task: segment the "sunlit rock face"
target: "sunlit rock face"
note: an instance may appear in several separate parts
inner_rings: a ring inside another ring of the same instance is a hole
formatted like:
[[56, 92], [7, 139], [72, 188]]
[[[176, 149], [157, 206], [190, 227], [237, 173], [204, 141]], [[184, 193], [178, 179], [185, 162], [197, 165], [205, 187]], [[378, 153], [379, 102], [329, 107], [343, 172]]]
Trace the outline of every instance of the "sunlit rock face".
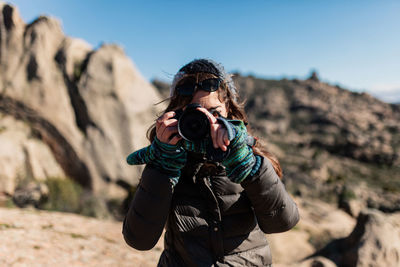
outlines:
[[125, 159], [130, 152], [148, 144], [145, 135], [147, 129], [153, 122], [157, 112], [163, 105], [153, 106], [162, 99], [156, 89], [143, 78], [134, 65], [121, 48], [115, 45], [103, 45], [96, 50], [82, 40], [64, 36], [59, 20], [49, 17], [40, 17], [28, 25], [21, 19], [16, 8], [4, 3], [0, 3], [0, 118], [0, 163], [7, 166], [0, 169], [0, 190], [11, 194], [18, 185], [27, 177], [31, 180], [42, 180], [53, 176], [69, 177], [89, 189], [107, 196], [121, 196], [126, 193], [118, 184], [136, 184], [139, 178], [141, 167], [131, 167], [126, 164]]
[[364, 210], [358, 217], [357, 223], [353, 231], [348, 237], [332, 241], [324, 248], [315, 254], [327, 257], [334, 261], [339, 266], [363, 267], [372, 266], [400, 266], [400, 213], [386, 214], [376, 210], [370, 210]]

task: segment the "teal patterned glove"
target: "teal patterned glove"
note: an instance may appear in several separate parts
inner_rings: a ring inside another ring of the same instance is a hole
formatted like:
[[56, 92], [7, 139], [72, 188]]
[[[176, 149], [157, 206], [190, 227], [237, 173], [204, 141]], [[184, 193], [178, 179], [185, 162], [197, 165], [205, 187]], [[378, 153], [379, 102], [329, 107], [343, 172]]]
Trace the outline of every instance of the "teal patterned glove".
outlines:
[[185, 166], [187, 157], [187, 152], [178, 145], [179, 143], [176, 145], [167, 144], [160, 141], [156, 136], [151, 145], [143, 148], [132, 153], [127, 157], [127, 163], [131, 165], [149, 164], [153, 166], [162, 172], [170, 176], [170, 179], [174, 187], [178, 182], [179, 178], [181, 174], [181, 169]]
[[[220, 121], [227, 129], [229, 133], [228, 137], [230, 141], [230, 145], [228, 146], [229, 152], [222, 160], [222, 165], [225, 166], [226, 172], [230, 180], [236, 183], [240, 183], [250, 176], [254, 175], [260, 167], [262, 162], [262, 157], [258, 155], [254, 155], [251, 146], [247, 145], [255, 140], [248, 135], [246, 127], [243, 121], [239, 120], [231, 120], [226, 119]], [[196, 143], [185, 140], [182, 140], [182, 148], [188, 151], [205, 154], [209, 156], [211, 147], [212, 150], [212, 145], [210, 145], [211, 139], [208, 138]]]
[[212, 141], [207, 138], [199, 142], [193, 142], [183, 139], [181, 141], [181, 145], [184, 150], [197, 153], [206, 154], [207, 152], [208, 143]]
[[230, 120], [229, 122], [235, 130], [235, 137], [231, 141], [229, 145], [230, 152], [226, 158], [222, 161], [222, 165], [225, 166], [227, 175], [231, 181], [236, 183], [240, 183], [245, 180], [249, 176], [254, 175], [261, 166], [262, 157], [254, 154], [251, 147], [247, 144], [248, 136], [246, 127], [243, 121], [237, 120]]
[[[195, 152], [197, 153], [208, 154], [210, 149], [211, 147], [212, 149], [212, 143], [211, 145], [212, 140], [209, 138], [205, 138], [207, 139], [204, 139], [199, 142], [193, 142], [183, 139], [181, 144], [183, 148], [187, 151]], [[218, 117], [217, 119], [221, 125], [222, 124], [225, 127], [228, 132], [228, 138], [230, 142], [233, 138], [234, 138], [236, 133], [235, 128], [231, 122], [241, 122], [238, 120], [229, 120], [223, 117]]]

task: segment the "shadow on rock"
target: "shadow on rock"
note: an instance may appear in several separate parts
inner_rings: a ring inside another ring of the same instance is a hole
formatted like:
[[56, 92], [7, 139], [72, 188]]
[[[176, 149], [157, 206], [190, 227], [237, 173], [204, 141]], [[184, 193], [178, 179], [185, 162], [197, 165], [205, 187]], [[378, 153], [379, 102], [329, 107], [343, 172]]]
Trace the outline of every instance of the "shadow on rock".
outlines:
[[370, 209], [366, 209], [359, 214], [355, 228], [349, 236], [345, 238], [337, 239], [331, 242], [319, 251], [307, 258], [309, 259], [316, 256], [322, 256], [331, 260], [340, 267], [345, 267], [384, 266], [400, 266], [400, 213], [386, 214], [376, 210]]

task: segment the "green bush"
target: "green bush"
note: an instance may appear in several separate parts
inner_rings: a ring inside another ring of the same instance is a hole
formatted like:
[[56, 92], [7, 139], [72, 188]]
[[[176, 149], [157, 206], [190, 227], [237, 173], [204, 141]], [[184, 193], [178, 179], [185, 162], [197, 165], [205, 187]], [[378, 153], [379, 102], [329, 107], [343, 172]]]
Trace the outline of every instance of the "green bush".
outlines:
[[0, 133], [1, 133], [7, 130], [8, 129], [4, 126], [0, 126]]
[[46, 182], [49, 190], [48, 199], [39, 207], [48, 210], [66, 212], [76, 213], [87, 216], [99, 218], [110, 218], [110, 213], [107, 208], [105, 200], [100, 197], [95, 195], [92, 191], [85, 189], [80, 185], [71, 179], [67, 178], [49, 178]]
[[86, 190], [81, 194], [80, 203], [80, 208], [78, 212], [80, 214], [87, 216], [99, 218], [109, 218], [110, 216], [110, 212], [106, 204], [106, 201], [100, 197], [95, 195], [93, 192]]
[[83, 63], [81, 62], [77, 63], [75, 63], [73, 69], [73, 74], [75, 81], [79, 81], [80, 78], [82, 74], [83, 70], [82, 71]]
[[340, 195], [340, 199], [343, 201], [349, 201], [357, 198], [356, 194], [355, 193], [350, 187], [346, 186], [344, 186], [342, 191]]
[[48, 186], [49, 192], [48, 198], [41, 208], [48, 210], [79, 213], [81, 209], [81, 205], [80, 200], [83, 192], [83, 188], [78, 184], [71, 179], [65, 178], [50, 178], [46, 180], [46, 185]]

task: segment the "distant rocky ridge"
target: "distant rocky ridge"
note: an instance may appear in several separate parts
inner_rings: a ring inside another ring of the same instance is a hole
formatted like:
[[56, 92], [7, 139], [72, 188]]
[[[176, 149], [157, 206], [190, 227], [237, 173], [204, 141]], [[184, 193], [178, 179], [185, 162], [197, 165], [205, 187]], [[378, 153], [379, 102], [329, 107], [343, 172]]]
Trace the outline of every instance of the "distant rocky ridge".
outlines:
[[64, 36], [58, 20], [50, 17], [40, 17], [28, 24], [24, 23], [14, 6], [0, 2], [0, 171], [0, 193], [11, 194], [26, 181], [43, 181], [50, 177], [68, 177], [73, 179], [85, 188], [109, 198], [126, 196], [126, 190], [122, 186], [137, 184], [140, 175], [141, 167], [130, 167], [125, 162], [125, 158], [130, 152], [148, 143], [145, 137], [146, 130], [153, 122], [157, 112], [155, 105], [161, 99], [156, 89], [141, 76], [130, 59], [125, 54], [122, 49], [115, 45], [103, 45], [96, 50], [84, 41]]
[[[268, 136], [275, 135], [285, 137], [281, 142], [291, 143], [301, 147], [312, 147], [322, 149], [336, 155], [351, 158], [363, 162], [393, 166], [400, 164], [400, 105], [386, 103], [379, 100], [366, 93], [357, 93], [337, 86], [333, 86], [319, 81], [318, 75], [314, 72], [307, 80], [292, 79], [270, 80], [236, 74], [234, 80], [238, 87], [241, 98], [245, 100], [245, 108], [251, 124], [258, 134]], [[165, 98], [169, 95], [168, 83], [155, 79], [153, 84]]]
[[[357, 93], [319, 81], [318, 76], [315, 72], [308, 80], [292, 79], [270, 80], [236, 74], [234, 78], [242, 98], [245, 102], [245, 109], [255, 134], [265, 141], [267, 149], [277, 155], [282, 164], [287, 187], [294, 193], [306, 197], [321, 198], [329, 202], [338, 202], [340, 207], [356, 216], [361, 207], [377, 208], [386, 212], [400, 210], [400, 112], [399, 105], [385, 103], [366, 93]], [[165, 98], [167, 97], [168, 83], [156, 79], [153, 83]]]
[[286, 135], [296, 132], [297, 136], [295, 140], [299, 146], [305, 146], [322, 148], [333, 154], [343, 156], [370, 163], [383, 164], [391, 166], [400, 164], [400, 111], [393, 105], [385, 103], [366, 93], [357, 93], [335, 86], [320, 82], [315, 75], [306, 80], [282, 80], [278, 81], [257, 79], [251, 77], [245, 78], [240, 76], [236, 79], [243, 94], [248, 100], [246, 108], [251, 117], [251, 121], [258, 122], [257, 127], [268, 135], [273, 134]]
[[287, 186], [300, 195], [322, 198], [326, 201], [338, 201], [341, 207], [355, 205], [347, 203], [357, 201], [361, 205], [388, 211], [400, 210], [400, 113], [397, 105], [387, 104], [365, 93], [357, 93], [321, 82], [316, 75], [306, 80], [268, 80], [237, 75], [236, 81], [243, 98], [247, 99], [245, 107], [251, 124], [254, 128], [256, 133], [264, 139], [272, 152], [276, 152], [283, 165], [287, 180]]

